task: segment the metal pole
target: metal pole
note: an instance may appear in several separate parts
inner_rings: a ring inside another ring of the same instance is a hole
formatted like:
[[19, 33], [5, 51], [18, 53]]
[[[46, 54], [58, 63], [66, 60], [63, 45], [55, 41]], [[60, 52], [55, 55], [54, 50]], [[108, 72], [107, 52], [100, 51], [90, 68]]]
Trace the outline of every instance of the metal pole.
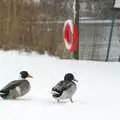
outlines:
[[106, 61], [110, 60], [109, 59], [110, 50], [112, 37], [114, 24], [115, 24], [115, 18], [117, 17], [113, 16], [112, 19], [112, 21], [110, 33], [108, 46], [106, 58], [105, 62]]
[[78, 47], [76, 51], [75, 53], [74, 51], [74, 57], [75, 59], [79, 59], [79, 14], [80, 4], [79, 0], [74, 0], [74, 23], [75, 23], [77, 27], [78, 39]]

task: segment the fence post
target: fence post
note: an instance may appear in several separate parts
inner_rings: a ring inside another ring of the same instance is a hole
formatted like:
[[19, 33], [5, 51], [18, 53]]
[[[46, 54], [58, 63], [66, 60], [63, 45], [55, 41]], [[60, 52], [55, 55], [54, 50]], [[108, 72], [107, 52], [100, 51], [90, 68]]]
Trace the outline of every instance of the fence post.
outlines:
[[79, 14], [80, 4], [79, 0], [74, 0], [74, 23], [75, 23], [77, 27], [78, 41], [78, 47], [76, 51], [75, 53], [74, 51], [74, 57], [75, 59], [79, 59]]
[[120, 57], [119, 55], [118, 61], [120, 62]]
[[108, 61], [109, 59], [110, 50], [112, 37], [113, 32], [113, 28], [115, 23], [116, 16], [113, 16], [112, 19], [111, 29], [110, 32], [108, 45], [107, 51], [106, 60], [104, 61]]

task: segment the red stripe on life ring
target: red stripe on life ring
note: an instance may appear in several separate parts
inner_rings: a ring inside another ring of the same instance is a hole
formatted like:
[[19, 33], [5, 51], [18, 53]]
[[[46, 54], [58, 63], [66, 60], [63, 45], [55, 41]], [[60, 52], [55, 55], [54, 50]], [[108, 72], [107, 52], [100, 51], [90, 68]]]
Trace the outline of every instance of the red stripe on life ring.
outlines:
[[77, 28], [75, 24], [74, 23], [73, 25], [71, 20], [67, 20], [64, 25], [63, 33], [64, 41], [66, 48], [69, 52], [75, 52], [77, 50], [78, 46], [78, 41]]

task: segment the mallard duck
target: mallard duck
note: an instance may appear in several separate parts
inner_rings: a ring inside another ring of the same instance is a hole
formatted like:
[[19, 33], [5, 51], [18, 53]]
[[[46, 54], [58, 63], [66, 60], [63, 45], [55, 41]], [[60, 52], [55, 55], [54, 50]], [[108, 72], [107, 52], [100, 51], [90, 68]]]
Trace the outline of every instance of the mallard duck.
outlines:
[[77, 88], [75, 81], [77, 82], [77, 80], [75, 79], [73, 74], [72, 73], [68, 73], [64, 76], [64, 80], [61, 81], [56, 84], [52, 89], [52, 94], [53, 98], [57, 99], [58, 103], [61, 99], [70, 99], [71, 102], [73, 102], [72, 97], [74, 94]]
[[25, 71], [21, 71], [20, 74], [20, 79], [18, 80], [11, 81], [11, 82], [7, 84], [4, 88], [0, 90], [0, 96], [4, 99], [17, 99], [15, 98], [23, 96], [28, 93], [31, 87], [29, 81], [25, 78], [29, 77], [32, 78], [32, 76], [27, 73], [29, 72]]

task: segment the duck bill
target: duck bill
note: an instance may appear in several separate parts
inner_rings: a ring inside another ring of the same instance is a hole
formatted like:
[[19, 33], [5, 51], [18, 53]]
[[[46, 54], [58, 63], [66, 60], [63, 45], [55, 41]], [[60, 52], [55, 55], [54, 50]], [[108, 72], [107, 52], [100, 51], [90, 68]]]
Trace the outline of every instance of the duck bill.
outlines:
[[28, 75], [29, 78], [34, 78], [30, 75]]
[[78, 82], [78, 80], [74, 79], [75, 82]]

